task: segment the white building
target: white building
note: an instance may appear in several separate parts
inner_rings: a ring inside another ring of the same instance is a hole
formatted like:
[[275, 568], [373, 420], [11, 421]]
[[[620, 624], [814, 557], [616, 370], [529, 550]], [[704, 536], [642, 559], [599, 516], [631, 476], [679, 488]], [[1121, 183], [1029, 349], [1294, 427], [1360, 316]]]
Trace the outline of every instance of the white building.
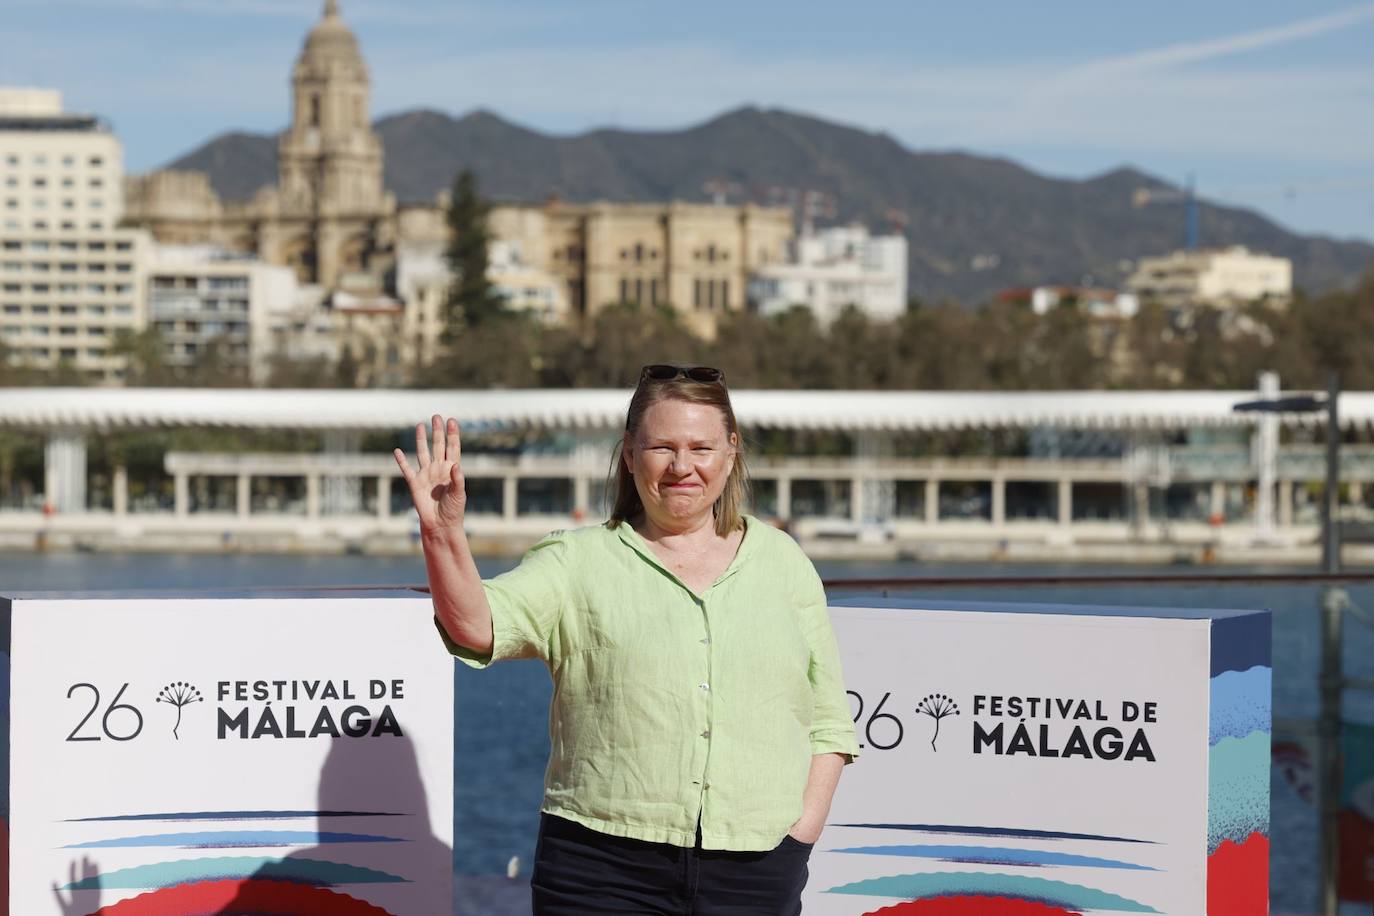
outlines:
[[866, 228], [857, 225], [825, 229], [803, 235], [793, 242], [791, 262], [760, 265], [754, 272], [749, 285], [749, 297], [762, 315], [777, 314], [798, 305], [810, 308], [821, 326], [828, 327], [845, 307], [854, 306], [872, 319], [889, 321], [905, 312], [907, 305], [907, 241], [904, 236], [870, 236]]
[[563, 324], [569, 321], [568, 306], [563, 284], [552, 274], [536, 266], [526, 257], [520, 240], [493, 239], [489, 247], [489, 265], [487, 274], [495, 295], [502, 299], [506, 307], [513, 311], [530, 313], [541, 323], [549, 325]]
[[1178, 307], [1201, 305], [1223, 307], [1262, 301], [1276, 305], [1287, 305], [1292, 293], [1292, 262], [1285, 258], [1253, 253], [1240, 245], [1222, 249], [1183, 250], [1161, 257], [1142, 258], [1126, 285], [1143, 302], [1152, 302]]
[[265, 357], [272, 351], [271, 316], [289, 313], [297, 302], [298, 290], [295, 274], [289, 267], [269, 265], [256, 259], [210, 246], [154, 246], [148, 258], [148, 322], [158, 329], [167, 348], [167, 365], [186, 368], [206, 359], [213, 348], [222, 367], [248, 369], [254, 382], [265, 381]]
[[144, 259], [150, 238], [143, 232], [116, 228], [122, 213], [123, 147], [98, 117], [63, 112], [60, 93], [54, 90], [0, 88], [0, 336], [12, 361], [48, 369], [64, 362], [93, 380], [110, 381], [123, 375], [123, 360], [111, 355], [111, 343], [117, 331], [141, 329], [144, 323]]

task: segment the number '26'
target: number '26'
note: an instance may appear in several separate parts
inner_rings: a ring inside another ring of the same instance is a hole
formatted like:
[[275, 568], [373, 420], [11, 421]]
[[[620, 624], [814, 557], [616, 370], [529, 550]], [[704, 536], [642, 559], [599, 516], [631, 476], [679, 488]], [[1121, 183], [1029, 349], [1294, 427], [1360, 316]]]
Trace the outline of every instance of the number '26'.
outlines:
[[[120, 688], [101, 718], [101, 727], [105, 736], [116, 741], [127, 741], [139, 736], [145, 722], [141, 713], [135, 706], [119, 702], [129, 685], [126, 681]], [[78, 689], [90, 690], [93, 696], [91, 707], [67, 737], [66, 741], [97, 741], [101, 739], [99, 734], [77, 735], [96, 712], [100, 704], [100, 690], [92, 684], [83, 682], [72, 685], [66, 694], [69, 700]], [[117, 732], [112, 729], [112, 724], [118, 726], [121, 721], [127, 721], [128, 714], [132, 714], [135, 721], [132, 731], [126, 732]], [[119, 721], [111, 722], [116, 713], [124, 713], [118, 716]]]

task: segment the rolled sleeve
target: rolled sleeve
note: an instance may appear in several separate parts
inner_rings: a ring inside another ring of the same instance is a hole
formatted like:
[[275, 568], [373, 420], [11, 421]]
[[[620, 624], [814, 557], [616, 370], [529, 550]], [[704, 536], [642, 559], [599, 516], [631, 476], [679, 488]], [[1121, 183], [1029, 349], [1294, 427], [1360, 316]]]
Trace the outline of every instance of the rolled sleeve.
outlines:
[[844, 684], [838, 649], [830, 619], [826, 597], [819, 576], [811, 569], [800, 598], [802, 610], [802, 624], [810, 651], [808, 675], [813, 694], [813, 714], [809, 737], [812, 754], [839, 753], [852, 759], [858, 756], [859, 750]]
[[465, 664], [475, 668], [484, 668], [493, 662], [507, 659], [538, 658], [550, 664], [554, 651], [556, 626], [566, 606], [568, 541], [561, 533], [549, 536], [530, 549], [515, 568], [482, 583], [490, 607], [493, 632], [492, 650], [488, 653], [479, 653], [453, 643], [440, 625], [439, 630], [449, 651]]

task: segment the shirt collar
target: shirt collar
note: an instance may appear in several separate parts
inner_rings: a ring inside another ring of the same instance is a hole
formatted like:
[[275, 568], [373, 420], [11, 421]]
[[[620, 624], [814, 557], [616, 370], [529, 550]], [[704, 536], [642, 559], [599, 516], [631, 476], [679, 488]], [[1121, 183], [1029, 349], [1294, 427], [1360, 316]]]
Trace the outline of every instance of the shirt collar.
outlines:
[[716, 586], [734, 574], [742, 564], [758, 539], [756, 528], [759, 524], [757, 519], [749, 515], [740, 514], [744, 527], [744, 534], [734, 557], [726, 569], [707, 590], [699, 595], [686, 586], [677, 575], [664, 565], [646, 541], [633, 527], [629, 521], [622, 521], [615, 529], [622, 541], [645, 560], [696, 598], [702, 598]]

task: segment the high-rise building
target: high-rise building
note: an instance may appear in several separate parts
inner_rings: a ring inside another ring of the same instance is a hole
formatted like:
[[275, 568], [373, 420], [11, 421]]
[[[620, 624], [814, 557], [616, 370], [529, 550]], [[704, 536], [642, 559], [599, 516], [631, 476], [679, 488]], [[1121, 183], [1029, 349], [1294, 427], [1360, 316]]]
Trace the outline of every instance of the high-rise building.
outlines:
[[119, 330], [138, 330], [144, 323], [144, 260], [149, 240], [145, 232], [117, 228], [122, 212], [122, 146], [107, 126], [95, 116], [63, 112], [60, 92], [43, 89], [0, 89], [0, 340], [10, 361], [49, 370], [64, 363], [94, 381], [113, 381], [124, 374], [124, 361], [112, 352], [112, 341]]

